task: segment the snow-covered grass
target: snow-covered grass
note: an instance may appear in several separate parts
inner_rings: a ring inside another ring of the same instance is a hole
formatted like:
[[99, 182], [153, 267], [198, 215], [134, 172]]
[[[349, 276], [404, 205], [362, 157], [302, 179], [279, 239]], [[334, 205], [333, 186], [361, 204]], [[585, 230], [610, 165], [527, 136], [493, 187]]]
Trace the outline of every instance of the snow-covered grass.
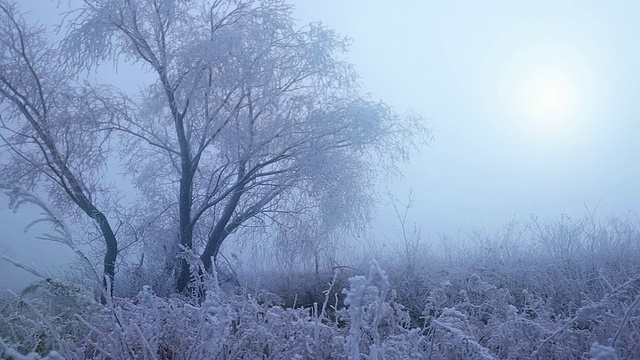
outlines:
[[630, 215], [597, 222], [591, 217], [544, 221], [512, 222], [497, 234], [471, 233], [464, 240], [464, 253], [457, 251], [454, 243], [448, 243], [448, 251], [432, 250], [418, 239], [405, 238], [404, 251], [377, 251], [378, 262], [373, 262], [369, 269], [352, 266], [337, 267], [333, 271], [266, 278], [259, 290], [248, 286], [224, 290], [210, 285], [206, 298], [199, 301], [179, 296], [157, 296], [151, 287], [144, 286], [133, 297], [114, 297], [103, 306], [95, 300], [92, 292], [80, 286], [50, 279], [42, 281], [21, 296], [6, 293], [0, 301], [0, 358], [36, 359], [46, 356], [50, 359], [356, 359], [616, 359], [637, 358], [640, 351], [640, 230], [637, 218]]

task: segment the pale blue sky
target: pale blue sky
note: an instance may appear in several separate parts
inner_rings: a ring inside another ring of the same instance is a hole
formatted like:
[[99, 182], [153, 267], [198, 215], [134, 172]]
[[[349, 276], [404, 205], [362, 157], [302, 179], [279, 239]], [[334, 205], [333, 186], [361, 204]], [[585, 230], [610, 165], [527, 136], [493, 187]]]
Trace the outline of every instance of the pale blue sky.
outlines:
[[[583, 214], [585, 204], [592, 208], [599, 204], [598, 213], [605, 216], [612, 211], [621, 213], [640, 204], [639, 178], [640, 126], [638, 119], [640, 44], [638, 40], [640, 3], [629, 1], [487, 1], [353, 0], [349, 1], [330, 0], [326, 1], [296, 1], [296, 16], [305, 20], [318, 20], [354, 39], [350, 58], [362, 76], [363, 88], [400, 109], [412, 109], [429, 117], [436, 141], [404, 168], [405, 179], [391, 188], [402, 197], [411, 187], [416, 200], [412, 218], [428, 232], [450, 231], [471, 225], [493, 228], [516, 216], [537, 215], [555, 217], [564, 212], [575, 216]], [[569, 89], [569, 103], [557, 105], [569, 109], [561, 127], [546, 127], [540, 114], [527, 110], [527, 85], [533, 81], [569, 83], [549, 86]]]

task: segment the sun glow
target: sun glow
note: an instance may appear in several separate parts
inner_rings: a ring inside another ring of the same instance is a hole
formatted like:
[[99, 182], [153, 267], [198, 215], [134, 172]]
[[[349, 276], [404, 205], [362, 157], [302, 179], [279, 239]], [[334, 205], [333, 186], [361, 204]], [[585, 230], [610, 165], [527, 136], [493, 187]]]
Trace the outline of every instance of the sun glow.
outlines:
[[536, 128], [537, 130], [546, 131], [559, 130], [568, 126], [569, 124], [576, 115], [578, 96], [576, 82], [568, 73], [561, 70], [553, 69], [541, 69], [524, 81], [521, 92], [523, 108], [525, 115], [528, 128]]
[[490, 63], [493, 71], [489, 72], [498, 96], [486, 98], [496, 111], [496, 128], [520, 146], [532, 146], [537, 149], [554, 149], [572, 143], [583, 142], [595, 122], [594, 117], [604, 97], [595, 97], [598, 81], [593, 54], [585, 50], [581, 43], [548, 40], [531, 40], [529, 44], [514, 43], [501, 49], [496, 54], [508, 54], [498, 61]]

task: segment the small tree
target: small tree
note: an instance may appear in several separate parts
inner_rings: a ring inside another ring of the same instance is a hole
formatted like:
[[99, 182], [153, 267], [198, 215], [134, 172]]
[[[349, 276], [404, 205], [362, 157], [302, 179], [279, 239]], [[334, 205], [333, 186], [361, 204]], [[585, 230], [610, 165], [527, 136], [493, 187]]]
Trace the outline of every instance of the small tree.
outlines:
[[111, 118], [114, 114], [101, 94], [101, 90], [75, 83], [76, 73], [65, 64], [64, 58], [47, 36], [43, 27], [27, 24], [13, 5], [4, 0], [0, 0], [0, 135], [3, 142], [2, 154], [10, 156], [8, 162], [0, 168], [0, 177], [4, 181], [3, 188], [10, 189], [17, 187], [32, 191], [45, 190], [57, 208], [68, 215], [78, 209], [95, 222], [106, 246], [104, 257], [104, 285], [114, 282], [115, 264], [118, 248], [115, 234], [98, 198], [107, 191], [101, 179], [106, 160], [106, 134], [98, 131], [98, 124]]

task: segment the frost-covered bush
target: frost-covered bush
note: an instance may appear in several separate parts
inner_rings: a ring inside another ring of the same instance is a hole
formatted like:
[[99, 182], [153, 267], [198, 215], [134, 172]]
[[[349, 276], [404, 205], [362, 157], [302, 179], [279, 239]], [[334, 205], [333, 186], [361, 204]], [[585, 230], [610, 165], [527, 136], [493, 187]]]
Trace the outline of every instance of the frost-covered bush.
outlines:
[[517, 302], [508, 289], [496, 287], [475, 273], [463, 281], [442, 281], [440, 286], [432, 290], [423, 312], [421, 326], [415, 326], [405, 308], [396, 301], [396, 295], [385, 273], [375, 263], [367, 276], [356, 276], [349, 279], [349, 287], [343, 291], [346, 297], [333, 316], [327, 314], [328, 300], [310, 307], [285, 308], [270, 300], [274, 296], [225, 293], [215, 286], [210, 288], [202, 301], [195, 303], [184, 297], [158, 297], [147, 285], [134, 298], [111, 298], [102, 306], [81, 288], [52, 281], [23, 296], [6, 296], [2, 299], [1, 356], [12, 358], [37, 359], [46, 355], [50, 360], [60, 356], [69, 359], [339, 359], [420, 359], [509, 359], [546, 358], [571, 359], [589, 356], [595, 359], [631, 358], [638, 353], [640, 313], [640, 276], [630, 279], [598, 301], [584, 304], [575, 312], [564, 317], [553, 315], [545, 301], [535, 294], [525, 293], [523, 303]]
[[77, 316], [89, 316], [99, 310], [100, 306], [94, 299], [93, 294], [81, 287], [64, 282], [51, 279], [47, 279], [33, 284], [23, 292], [21, 296], [9, 292], [0, 298], [0, 337], [5, 343], [10, 344], [12, 349], [21, 353], [27, 353], [38, 354], [43, 356], [53, 351], [64, 353], [76, 347], [76, 340], [86, 332], [77, 322]]
[[[45, 278], [20, 296], [7, 294], [0, 300], [0, 357], [24, 359], [48, 358], [87, 359], [380, 359], [624, 359], [637, 357], [640, 351], [640, 258], [628, 255], [635, 250], [636, 227], [614, 222], [599, 227], [580, 223], [580, 244], [594, 238], [617, 242], [604, 257], [594, 257], [585, 246], [575, 253], [550, 255], [542, 248], [529, 247], [527, 257], [508, 247], [506, 237], [518, 233], [521, 241], [526, 234], [512, 230], [495, 238], [474, 236], [491, 250], [472, 252], [463, 260], [446, 267], [447, 259], [432, 256], [406, 264], [385, 257], [382, 267], [374, 264], [366, 275], [352, 275], [356, 266], [324, 277], [320, 274], [289, 274], [278, 283], [269, 278], [269, 287], [257, 289], [246, 286], [221, 290], [215, 276], [198, 275], [206, 294], [195, 292], [193, 298], [175, 295], [156, 294], [151, 286], [142, 286], [134, 296], [108, 298], [103, 306], [85, 286]], [[623, 266], [614, 262], [618, 250]], [[628, 244], [629, 250], [624, 252], [621, 244]], [[199, 274], [196, 260], [193, 274]]]
[[133, 298], [109, 298], [104, 306], [93, 301], [86, 310], [76, 313], [68, 310], [83, 306], [78, 302], [69, 304], [66, 293], [52, 294], [55, 300], [67, 306], [48, 306], [45, 298], [22, 299], [16, 298], [3, 300], [3, 311], [11, 325], [1, 336], [11, 351], [44, 355], [55, 349], [64, 357], [70, 359], [118, 359], [122, 358], [163, 359], [328, 359], [360, 358], [360, 354], [369, 358], [408, 358], [423, 353], [424, 337], [420, 329], [409, 329], [409, 316], [400, 304], [395, 303], [385, 273], [375, 264], [367, 277], [361, 276], [350, 278], [350, 288], [344, 291], [346, 295], [345, 308], [340, 308], [334, 316], [327, 316], [328, 296], [320, 307], [317, 303], [311, 308], [285, 308], [266, 301], [260, 301], [248, 294], [240, 295], [226, 294], [216, 287], [208, 290], [205, 300], [196, 305], [181, 297], [162, 298], [155, 295], [150, 287], [146, 286]]

